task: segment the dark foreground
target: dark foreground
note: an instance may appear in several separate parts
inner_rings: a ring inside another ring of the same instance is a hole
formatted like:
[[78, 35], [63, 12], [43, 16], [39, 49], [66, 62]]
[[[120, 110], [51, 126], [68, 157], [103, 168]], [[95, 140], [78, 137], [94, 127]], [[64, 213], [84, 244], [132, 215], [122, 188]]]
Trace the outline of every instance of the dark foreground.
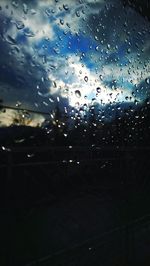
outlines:
[[44, 266], [55, 265], [70, 266], [127, 265], [150, 265], [150, 176], [149, 167], [150, 149], [144, 148], [139, 150], [135, 149], [122, 148], [118, 149], [108, 149], [70, 147], [66, 148], [61, 147], [49, 148], [33, 148], [26, 148], [16, 149], [9, 151], [2, 151], [0, 154], [1, 166], [0, 170], [1, 182], [1, 216], [0, 222], [1, 260], [0, 265], [15, 266], [39, 265]]

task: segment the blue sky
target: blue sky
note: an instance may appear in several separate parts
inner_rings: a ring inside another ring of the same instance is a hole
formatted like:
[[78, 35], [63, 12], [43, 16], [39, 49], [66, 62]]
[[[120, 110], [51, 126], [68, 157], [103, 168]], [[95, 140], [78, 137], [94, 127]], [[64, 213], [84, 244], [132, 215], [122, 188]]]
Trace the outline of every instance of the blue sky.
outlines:
[[[61, 106], [67, 105], [77, 109], [81, 107], [86, 103], [89, 108], [93, 103], [92, 99], [95, 98], [95, 104], [106, 106], [112, 103], [115, 104], [122, 103], [122, 108], [124, 103], [133, 104], [136, 99], [141, 104], [149, 95], [150, 86], [146, 79], [150, 78], [150, 23], [138, 13], [129, 7], [124, 8], [121, 1], [117, 0], [84, 0], [80, 1], [68, 0], [66, 5], [66, 0], [58, 1], [51, 0], [39, 1], [6, 1], [2, 0], [0, 14], [0, 47], [1, 51], [0, 66], [1, 75], [0, 80], [0, 92], [5, 104], [11, 104], [13, 107], [19, 100], [24, 108], [28, 108], [40, 111], [50, 111], [54, 109], [58, 98]], [[54, 99], [53, 103], [49, 100], [50, 96]], [[97, 93], [99, 86], [101, 91]], [[80, 90], [80, 94], [75, 93]]]

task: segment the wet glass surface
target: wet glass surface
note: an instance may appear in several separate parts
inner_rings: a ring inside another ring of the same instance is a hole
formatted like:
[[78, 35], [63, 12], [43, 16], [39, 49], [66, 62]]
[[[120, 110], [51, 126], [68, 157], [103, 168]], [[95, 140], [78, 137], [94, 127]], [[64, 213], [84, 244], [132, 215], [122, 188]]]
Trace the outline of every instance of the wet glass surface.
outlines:
[[[1, 75], [0, 80], [0, 98], [1, 102], [0, 123], [1, 128], [13, 126], [15, 131], [16, 126], [41, 128], [41, 133], [47, 135], [47, 140], [50, 144], [63, 145], [71, 143], [75, 145], [96, 145], [146, 145], [149, 134], [149, 101], [150, 81], [149, 70], [150, 64], [149, 59], [150, 51], [149, 46], [150, 24], [145, 7], [149, 4], [144, 0], [142, 8], [136, 3], [132, 5], [125, 1], [102, 0], [56, 1], [52, 0], [40, 1], [2, 1], [0, 7], [0, 47], [1, 51], [0, 64]], [[13, 145], [19, 142], [22, 138], [13, 137]]]

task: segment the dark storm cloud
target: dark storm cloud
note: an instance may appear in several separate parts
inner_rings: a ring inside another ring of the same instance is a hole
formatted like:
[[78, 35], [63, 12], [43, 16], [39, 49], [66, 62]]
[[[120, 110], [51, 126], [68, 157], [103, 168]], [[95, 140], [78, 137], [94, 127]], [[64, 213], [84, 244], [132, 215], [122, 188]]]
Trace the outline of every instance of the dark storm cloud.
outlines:
[[[24, 93], [28, 94], [28, 100], [32, 102], [37, 98], [37, 86], [39, 86], [39, 92], [40, 90], [44, 93], [48, 92], [47, 91], [47, 87], [49, 86], [49, 82], [46, 79], [46, 74], [44, 68], [39, 63], [35, 62], [32, 59], [32, 55], [31, 53], [19, 48], [17, 45], [13, 45], [13, 46], [6, 43], [1, 40], [0, 43], [0, 48], [1, 52], [0, 63], [1, 82], [10, 86], [15, 90], [21, 93], [17, 95], [22, 95], [22, 99], [24, 97]], [[10, 95], [7, 96], [10, 97]]]
[[33, 12], [32, 8], [35, 8], [35, 13], [40, 1], [10, 1], [9, 0], [0, 2], [2, 6], [0, 12], [0, 49], [1, 53], [0, 60], [0, 92], [1, 90], [0, 98], [4, 99], [6, 103], [10, 102], [13, 106], [17, 101], [21, 101], [25, 105], [33, 107], [36, 102], [42, 109], [46, 108], [46, 104], [43, 106], [43, 101], [45, 102], [49, 100], [41, 96], [47, 93], [51, 84], [50, 80], [48, 80], [47, 69], [48, 62], [45, 62], [43, 57], [41, 53], [36, 46], [38, 42], [42, 40], [42, 36], [37, 37], [35, 34], [35, 39], [30, 38], [25, 34], [24, 30], [28, 30], [28, 27], [21, 28], [17, 28], [16, 22], [22, 23], [23, 20], [31, 28], [34, 28], [36, 32], [40, 26], [43, 30], [42, 24], [44, 27], [46, 21], [44, 20], [44, 16], [38, 16], [38, 22], [33, 24], [35, 18], [30, 14]]
[[[128, 7], [124, 7], [121, 1], [114, 0], [112, 1], [108, 1], [104, 9], [98, 8], [99, 12], [96, 12], [88, 15], [87, 22], [88, 20], [87, 27], [90, 27], [92, 36], [97, 39], [97, 42], [105, 46], [110, 45], [110, 48], [115, 48], [115, 46], [121, 47], [122, 52], [126, 47], [126, 51], [129, 47], [131, 50], [131, 52], [141, 52], [140, 49], [142, 49], [149, 38], [150, 28], [150, 23], [138, 13], [132, 9]], [[110, 62], [115, 59], [115, 55], [110, 56]]]
[[0, 18], [1, 23], [0, 24], [0, 49], [1, 53], [0, 60], [0, 78], [1, 86], [0, 84], [1, 90], [1, 97], [4, 97], [5, 101], [10, 102], [10, 94], [6, 89], [4, 92], [4, 88], [8, 87], [12, 89], [13, 93], [11, 93], [11, 103], [14, 104], [16, 100], [21, 101], [27, 101], [28, 105], [33, 105], [34, 101], [40, 100], [40, 95], [39, 97], [38, 92], [42, 91], [42, 93], [46, 93], [50, 85], [50, 81], [48, 81], [45, 69], [41, 62], [41, 58], [34, 59], [34, 51], [28, 43], [24, 43], [24, 45], [20, 45], [19, 41], [18, 41], [8, 34], [7, 33], [11, 26], [10, 19], [3, 14]]
[[[0, 60], [1, 84], [6, 85], [11, 89], [11, 100], [7, 90], [3, 91], [4, 98], [10, 102], [15, 103], [17, 99], [28, 105], [33, 105], [36, 101], [41, 108], [51, 108], [43, 105], [43, 102], [48, 103], [50, 94], [52, 81], [49, 78], [50, 75], [55, 81], [64, 81], [64, 77], [66, 77], [66, 83], [73, 84], [74, 76], [70, 73], [74, 70], [65, 62], [65, 57], [75, 55], [74, 48], [68, 50], [69, 37], [65, 32], [66, 30], [71, 32], [77, 39], [75, 32], [72, 28], [83, 35], [85, 30], [87, 46], [87, 55], [91, 53], [96, 58], [102, 54], [103, 59], [97, 63], [98, 68], [101, 68], [102, 64], [106, 67], [110, 64], [115, 70], [118, 61], [123, 67], [126, 62], [125, 58], [129, 59], [133, 56], [137, 61], [137, 54], [141, 49], [145, 49], [140, 56], [140, 60], [144, 60], [145, 54], [149, 55], [148, 36], [148, 30], [149, 24], [140, 15], [128, 8], [124, 8], [122, 4], [119, 0], [114, 1], [110, 0], [106, 2], [102, 0], [100, 1], [83, 1], [86, 5], [81, 4], [81, 11], [84, 6], [83, 13], [84, 17], [79, 17], [74, 14], [78, 8], [77, 2], [69, 0], [67, 2], [70, 9], [66, 11], [63, 7], [64, 1], [59, 2], [60, 12], [59, 7], [55, 14], [52, 7], [56, 7], [55, 1], [21, 1], [4, 1], [10, 5], [0, 12], [0, 33], [1, 37], [0, 42], [1, 55]], [[26, 14], [27, 18], [24, 23], [28, 21], [26, 32], [29, 28], [36, 33], [39, 27], [45, 30], [47, 25], [51, 26], [57, 36], [57, 42], [51, 34], [48, 42], [54, 45], [59, 49], [64, 45], [63, 41], [59, 40], [59, 35], [63, 35], [65, 39], [65, 48], [59, 53], [55, 48], [55, 55], [50, 49], [44, 50], [42, 46], [47, 46], [43, 40], [45, 36], [39, 34], [35, 34], [35, 38], [29, 38], [24, 30], [18, 30], [16, 34], [12, 25], [11, 19], [22, 19], [22, 11], [27, 8], [24, 13], [33, 8], [39, 13], [36, 17]], [[59, 21], [59, 12], [63, 14], [64, 23], [63, 26], [55, 22], [49, 24], [49, 17], [45, 12], [46, 8], [50, 8], [51, 12], [51, 16], [58, 17]], [[99, 52], [94, 49], [88, 51], [91, 37], [100, 47]], [[53, 93], [54, 100], [60, 96], [62, 105], [68, 105], [67, 99], [62, 98], [57, 89], [57, 93]], [[92, 62], [86, 65], [86, 57], [84, 63], [92, 73], [96, 63]], [[112, 86], [112, 81], [106, 82], [110, 89]], [[64, 70], [69, 73], [68, 78], [64, 74]], [[80, 48], [83, 44], [83, 41], [80, 41]], [[56, 29], [56, 24], [59, 29], [59, 33]], [[103, 79], [108, 78], [106, 73]], [[127, 52], [127, 49], [131, 49], [130, 53]], [[36, 20], [37, 16], [39, 18], [38, 23]], [[93, 63], [94, 67], [89, 67]], [[24, 2], [27, 6], [23, 7]], [[76, 56], [80, 57], [79, 52]], [[106, 84], [105, 79], [102, 83]], [[58, 45], [58, 39], [61, 43]]]

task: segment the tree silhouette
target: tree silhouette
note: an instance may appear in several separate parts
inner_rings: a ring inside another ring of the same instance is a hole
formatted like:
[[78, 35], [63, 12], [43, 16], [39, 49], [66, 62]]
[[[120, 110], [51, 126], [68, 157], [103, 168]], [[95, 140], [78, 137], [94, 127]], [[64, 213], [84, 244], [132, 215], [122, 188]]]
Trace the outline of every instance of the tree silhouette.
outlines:
[[3, 102], [2, 98], [1, 100], [0, 98], [0, 110], [4, 109], [3, 108], [2, 104]]

